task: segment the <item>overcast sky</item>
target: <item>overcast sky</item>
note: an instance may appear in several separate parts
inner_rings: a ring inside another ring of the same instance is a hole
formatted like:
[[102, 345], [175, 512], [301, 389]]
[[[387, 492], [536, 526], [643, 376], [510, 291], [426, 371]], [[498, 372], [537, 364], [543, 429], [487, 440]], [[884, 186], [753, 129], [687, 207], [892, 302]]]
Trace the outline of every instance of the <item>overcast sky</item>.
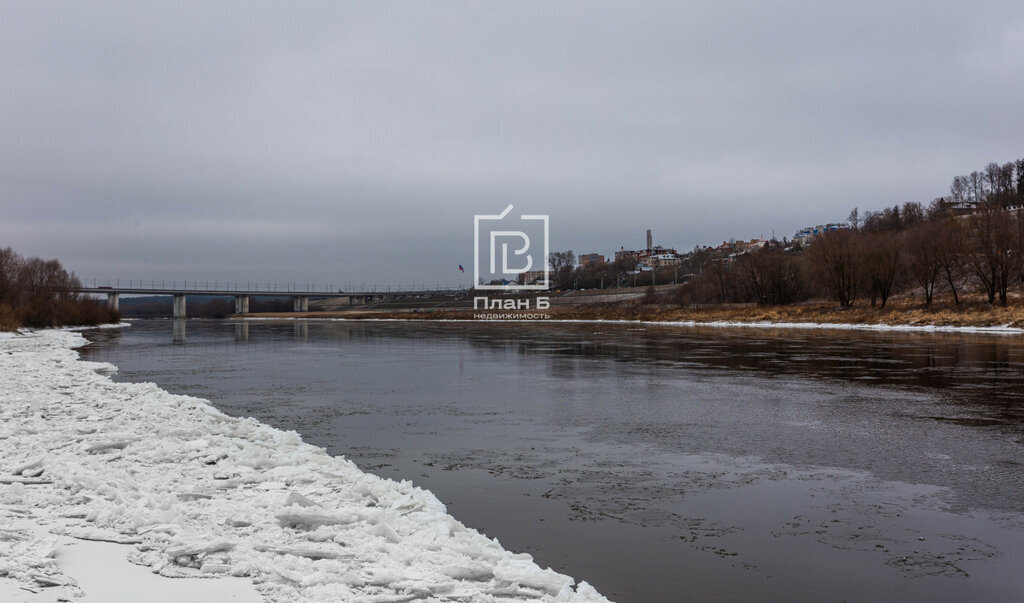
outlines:
[[946, 193], [952, 176], [1024, 156], [1024, 7], [1019, 0], [988, 2], [671, 1], [667, 2], [224, 2], [2, 2], [0, 8], [0, 244], [33, 255], [58, 258], [83, 277], [351, 283], [470, 282], [474, 213], [495, 214], [511, 203], [517, 212], [550, 214], [552, 248], [605, 253], [644, 246], [644, 229], [653, 228], [655, 243], [685, 249], [733, 238], [788, 236], [804, 225], [844, 220], [853, 206], [866, 210], [909, 200], [926, 202]]

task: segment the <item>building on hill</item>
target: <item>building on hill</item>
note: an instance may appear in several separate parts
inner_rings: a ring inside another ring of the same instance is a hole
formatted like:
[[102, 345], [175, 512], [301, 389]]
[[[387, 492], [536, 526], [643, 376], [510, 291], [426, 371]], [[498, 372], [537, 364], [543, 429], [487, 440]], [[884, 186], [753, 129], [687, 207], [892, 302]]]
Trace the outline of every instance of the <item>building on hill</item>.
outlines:
[[678, 265], [681, 261], [679, 255], [675, 249], [667, 249], [660, 246], [656, 246], [650, 250], [646, 254], [642, 259], [643, 262], [655, 268], [659, 268]]
[[578, 257], [578, 265], [582, 267], [593, 265], [605, 264], [605, 256], [595, 253], [590, 253], [588, 254], [580, 254]]
[[546, 285], [550, 284], [545, 281], [545, 270], [536, 270], [534, 271], [529, 271], [521, 273], [519, 279], [521, 285]]
[[633, 250], [626, 250], [623, 246], [617, 251], [615, 253], [615, 261], [630, 260], [638, 260], [640, 252]]
[[762, 248], [767, 245], [768, 241], [763, 239], [752, 239], [749, 241], [744, 241], [740, 240], [735, 242], [735, 250], [742, 253], [755, 251]]
[[653, 269], [679, 265], [682, 261], [680, 254], [673, 248], [666, 248], [660, 245], [653, 245], [652, 231], [648, 229], [646, 233], [647, 248], [640, 250], [626, 250], [623, 246], [615, 254], [615, 261], [634, 260], [638, 263], [639, 270], [648, 271]]
[[793, 238], [793, 243], [807, 244], [816, 237], [826, 233], [842, 230], [848, 230], [850, 226], [844, 223], [829, 223], [829, 224], [806, 227], [798, 231]]

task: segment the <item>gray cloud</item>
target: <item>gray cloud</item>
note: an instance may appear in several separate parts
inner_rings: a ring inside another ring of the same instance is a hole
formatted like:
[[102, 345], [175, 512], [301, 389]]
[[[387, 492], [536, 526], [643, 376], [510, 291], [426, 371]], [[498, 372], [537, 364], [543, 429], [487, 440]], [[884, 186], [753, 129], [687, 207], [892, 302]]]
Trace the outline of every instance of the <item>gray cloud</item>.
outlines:
[[1024, 11], [1014, 1], [974, 3], [899, 2], [826, 3], [796, 2], [671, 2], [191, 3], [160, 6], [126, 3], [8, 3], [0, 29], [0, 244], [62, 260], [86, 277], [362, 282], [453, 282], [472, 255], [472, 216], [515, 204], [524, 211], [551, 213], [553, 247], [604, 252], [642, 244], [643, 228], [654, 227], [657, 242], [684, 248], [734, 237], [789, 235], [800, 226], [844, 218], [853, 205], [866, 209], [942, 195], [953, 175], [1023, 155], [1018, 134], [1024, 130]]

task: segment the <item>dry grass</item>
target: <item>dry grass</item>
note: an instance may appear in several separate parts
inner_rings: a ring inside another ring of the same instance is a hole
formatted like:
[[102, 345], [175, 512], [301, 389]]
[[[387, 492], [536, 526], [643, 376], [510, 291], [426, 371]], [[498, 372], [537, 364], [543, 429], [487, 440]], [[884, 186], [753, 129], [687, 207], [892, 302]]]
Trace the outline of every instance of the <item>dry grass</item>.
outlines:
[[868, 301], [859, 301], [851, 308], [841, 308], [835, 303], [821, 300], [785, 306], [740, 308], [730, 307], [687, 309], [659, 306], [655, 307], [635, 305], [631, 308], [604, 308], [582, 309], [578, 312], [559, 313], [559, 318], [614, 318], [648, 320], [679, 321], [792, 322], [859, 324], [966, 326], [1009, 326], [1024, 328], [1024, 303], [1017, 297], [1007, 307], [991, 306], [978, 297], [970, 297], [957, 305], [949, 298], [936, 299], [929, 309], [920, 300], [909, 296], [890, 300], [885, 309], [871, 308]]
[[[871, 308], [868, 300], [860, 300], [851, 308], [840, 308], [836, 303], [821, 300], [776, 307], [719, 307], [688, 309], [676, 306], [645, 304], [639, 302], [599, 303], [567, 307], [555, 306], [545, 312], [555, 319], [583, 319], [710, 322], [717, 321], [752, 322], [795, 322], [861, 324], [968, 326], [1009, 326], [1024, 328], [1024, 300], [1020, 294], [1012, 296], [1008, 307], [991, 306], [978, 296], [969, 296], [958, 305], [954, 304], [951, 297], [936, 298], [931, 308], [926, 308], [921, 299], [907, 296], [891, 299], [885, 309]], [[267, 318], [290, 318], [294, 317], [368, 319], [395, 318], [414, 320], [472, 320], [476, 311], [394, 312], [348, 311], [344, 312], [268, 313], [252, 315]]]
[[0, 304], [0, 331], [14, 331], [20, 328], [21, 324], [12, 308], [6, 304]]

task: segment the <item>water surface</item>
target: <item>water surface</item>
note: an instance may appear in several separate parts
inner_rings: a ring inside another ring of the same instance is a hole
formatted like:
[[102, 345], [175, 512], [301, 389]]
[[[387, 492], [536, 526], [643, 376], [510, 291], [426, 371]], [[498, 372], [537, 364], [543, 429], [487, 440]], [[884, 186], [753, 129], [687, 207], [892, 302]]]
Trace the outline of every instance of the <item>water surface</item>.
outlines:
[[591, 583], [615, 601], [736, 600], [937, 600], [1024, 600], [1024, 358], [1020, 336], [926, 334], [572, 324], [157, 320], [135, 322], [131, 328], [90, 332], [85, 357], [119, 365], [118, 380], [155, 382], [169, 391], [203, 397], [224, 411], [300, 432], [305, 439], [384, 477], [408, 479], [434, 492], [460, 521], [500, 540], [507, 549], [532, 553], [537, 562]]

